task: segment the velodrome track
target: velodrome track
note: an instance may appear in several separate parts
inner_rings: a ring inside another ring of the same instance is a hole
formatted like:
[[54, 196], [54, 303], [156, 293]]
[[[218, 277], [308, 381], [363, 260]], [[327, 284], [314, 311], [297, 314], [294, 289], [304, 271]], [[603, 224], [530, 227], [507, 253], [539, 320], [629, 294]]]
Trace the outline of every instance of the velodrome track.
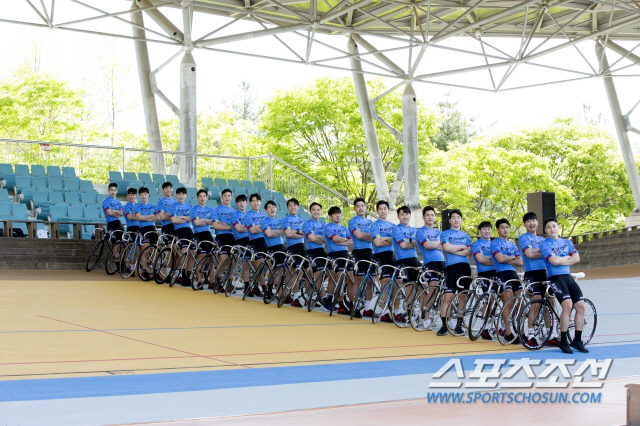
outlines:
[[[496, 342], [470, 342], [467, 338], [437, 337], [434, 332], [419, 333], [389, 324], [378, 324], [289, 307], [278, 308], [255, 300], [248, 300], [184, 288], [105, 276], [104, 272], [3, 271], [0, 289], [0, 425], [57, 425], [124, 424], [200, 419], [178, 424], [328, 424], [387, 424], [391, 420], [415, 423], [426, 417], [443, 421], [473, 414], [478, 424], [513, 424], [513, 414], [523, 424], [545, 422], [550, 424], [575, 412], [581, 416], [580, 424], [617, 425], [625, 423], [624, 383], [639, 382], [640, 366], [640, 306], [640, 265], [607, 271], [593, 271], [594, 280], [579, 280], [585, 295], [597, 304], [598, 327], [588, 355], [573, 355], [576, 360], [615, 358], [599, 405], [509, 405], [430, 405], [425, 402], [430, 378], [450, 357], [460, 357], [469, 370], [477, 358], [563, 358], [558, 349], [530, 352], [519, 346], [504, 347]], [[621, 271], [625, 278], [612, 278]]]

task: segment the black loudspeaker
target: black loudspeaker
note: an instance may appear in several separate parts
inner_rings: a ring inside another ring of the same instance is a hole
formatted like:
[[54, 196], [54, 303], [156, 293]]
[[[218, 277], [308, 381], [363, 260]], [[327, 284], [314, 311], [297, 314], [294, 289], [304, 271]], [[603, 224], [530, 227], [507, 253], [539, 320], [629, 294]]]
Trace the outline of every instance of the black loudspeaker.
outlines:
[[539, 224], [537, 232], [538, 236], [544, 234], [543, 224], [545, 219], [556, 216], [555, 193], [551, 192], [538, 192], [536, 193], [531, 193], [527, 194], [527, 205], [528, 211], [536, 214]]
[[441, 211], [441, 221], [442, 219], [441, 227], [441, 231], [443, 232], [451, 228], [449, 221], [449, 212], [453, 209], [446, 209]]

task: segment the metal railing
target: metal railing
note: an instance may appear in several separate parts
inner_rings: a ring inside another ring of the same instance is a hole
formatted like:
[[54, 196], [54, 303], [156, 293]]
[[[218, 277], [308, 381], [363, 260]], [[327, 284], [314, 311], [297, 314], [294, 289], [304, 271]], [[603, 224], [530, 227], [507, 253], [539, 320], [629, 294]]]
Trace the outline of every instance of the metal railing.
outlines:
[[[352, 207], [352, 200], [321, 183], [292, 165], [272, 154], [250, 157], [246, 157], [132, 148], [103, 145], [91, 145], [56, 142], [32, 141], [0, 138], [0, 163], [74, 167], [79, 178], [91, 181], [95, 184], [109, 184], [108, 171], [144, 173], [153, 173], [151, 157], [154, 153], [164, 154], [167, 172], [175, 156], [196, 156], [197, 187], [201, 187], [203, 177], [256, 181], [263, 181], [267, 189], [283, 193], [288, 198], [296, 198], [307, 211], [310, 204], [315, 201], [321, 204], [325, 212], [332, 206], [339, 206], [343, 211], [343, 224], [348, 221]], [[378, 219], [375, 214], [369, 213], [370, 219]]]
[[626, 227], [603, 231], [574, 235], [569, 237], [574, 245], [575, 244], [584, 243], [596, 239], [598, 239], [618, 234], [626, 232], [629, 232], [633, 230], [640, 229], [640, 225], [636, 225], [634, 226]]

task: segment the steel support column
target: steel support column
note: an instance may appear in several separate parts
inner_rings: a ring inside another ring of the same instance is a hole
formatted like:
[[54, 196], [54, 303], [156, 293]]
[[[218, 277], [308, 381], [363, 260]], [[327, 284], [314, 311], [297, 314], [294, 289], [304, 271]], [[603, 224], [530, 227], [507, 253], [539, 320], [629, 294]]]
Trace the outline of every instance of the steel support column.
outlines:
[[[640, 213], [640, 180], [637, 167], [635, 162], [634, 153], [628, 137], [626, 120], [622, 113], [612, 76], [606, 74], [601, 76], [604, 84], [615, 125], [621, 151], [628, 177], [635, 205], [634, 213]], [[605, 50], [601, 43], [597, 40], [596, 45], [596, 54], [598, 58], [602, 58], [602, 69], [608, 70], [609, 66]]]
[[[185, 153], [197, 153], [197, 119], [196, 96], [196, 64], [192, 54], [186, 51], [180, 65], [180, 139]], [[186, 185], [192, 187], [196, 187], [196, 157], [184, 155], [180, 162], [180, 177], [182, 182]]]
[[[136, 40], [134, 42], [141, 92], [141, 97], [145, 118], [149, 148], [153, 150], [161, 150], [163, 149], [155, 98], [151, 85], [150, 74], [150, 64], [147, 43], [143, 41]], [[154, 173], [166, 174], [166, 167], [163, 153], [152, 153], [151, 156], [152, 169]], [[133, 23], [142, 27], [144, 26], [142, 11], [130, 14]], [[133, 36], [140, 39], [146, 38], [145, 31], [132, 25]], [[139, 9], [134, 2], [130, 9]]]
[[[351, 68], [355, 70], [352, 74], [362, 120], [366, 143], [371, 162], [371, 166], [375, 185], [379, 200], [389, 200], [389, 193], [383, 164], [376, 131], [369, 105], [369, 101], [364, 74], [362, 72], [362, 67], [361, 62], [358, 56], [350, 56]], [[358, 48], [353, 38], [349, 38], [348, 45], [348, 50], [351, 55], [359, 55]]]
[[403, 147], [404, 153], [403, 157], [404, 163], [404, 183], [405, 205], [413, 211], [421, 208], [419, 197], [419, 166], [418, 143], [417, 106], [417, 100], [415, 92], [411, 84], [407, 84], [403, 93], [402, 98], [403, 134]]

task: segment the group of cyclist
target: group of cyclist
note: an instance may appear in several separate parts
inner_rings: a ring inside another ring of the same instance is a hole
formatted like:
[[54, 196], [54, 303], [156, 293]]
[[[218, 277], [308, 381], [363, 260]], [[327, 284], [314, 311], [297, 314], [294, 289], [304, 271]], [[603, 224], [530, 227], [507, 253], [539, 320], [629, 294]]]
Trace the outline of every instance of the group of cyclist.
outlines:
[[[544, 283], [548, 282], [561, 306], [559, 342], [556, 338], [548, 339], [547, 346], [558, 346], [564, 353], [572, 353], [572, 348], [587, 353], [581, 338], [584, 309], [583, 296], [580, 288], [569, 272], [570, 266], [581, 260], [571, 241], [559, 237], [558, 223], [554, 217], [544, 220], [546, 239], [537, 235], [538, 221], [535, 213], [524, 214], [523, 221], [527, 232], [519, 236], [518, 246], [508, 240], [511, 225], [507, 219], [500, 219], [495, 224], [499, 237], [491, 241], [493, 226], [487, 220], [478, 225], [479, 238], [472, 243], [469, 235], [462, 231], [463, 215], [457, 208], [449, 211], [449, 229], [443, 232], [436, 229], [436, 211], [430, 205], [422, 209], [423, 228], [417, 229], [409, 225], [412, 212], [406, 205], [397, 209], [398, 225], [388, 221], [389, 203], [381, 199], [376, 206], [377, 220], [368, 219], [366, 203], [362, 197], [354, 201], [355, 216], [342, 226], [342, 208], [335, 206], [328, 208], [329, 223], [320, 222], [323, 206], [316, 202], [309, 206], [310, 219], [306, 221], [298, 215], [299, 203], [294, 197], [287, 201], [288, 215], [282, 219], [276, 218], [277, 205], [269, 199], [262, 207], [262, 197], [257, 193], [235, 197], [236, 208], [231, 207], [233, 193], [229, 188], [221, 191], [221, 205], [214, 208], [207, 206], [208, 191], [198, 189], [196, 206], [186, 203], [187, 191], [184, 187], [177, 188], [174, 201], [172, 184], [166, 181], [162, 186], [164, 197], [155, 205], [149, 204], [149, 188], [128, 188], [125, 206], [116, 200], [117, 183], [108, 184], [109, 197], [104, 200], [103, 205], [108, 231], [115, 235], [122, 230], [120, 219], [124, 215], [128, 232], [139, 232], [143, 249], [159, 242], [154, 222], [161, 221], [161, 235], [174, 236], [177, 241], [211, 242], [202, 249], [202, 254], [212, 251], [214, 240], [218, 250], [219, 262], [211, 273], [214, 277], [235, 246], [251, 249], [253, 266], [257, 267], [268, 258], [276, 267], [290, 259], [294, 268], [309, 258], [307, 267], [313, 277], [331, 261], [329, 286], [321, 289], [314, 307], [327, 311], [360, 318], [373, 316], [372, 303], [374, 288], [366, 286], [363, 305], [353, 306], [361, 282], [375, 263], [378, 282], [384, 287], [395, 276], [393, 270], [402, 270], [401, 281], [412, 283], [422, 279], [430, 289], [442, 288], [444, 292], [440, 307], [442, 326], [437, 332], [438, 336], [447, 335], [451, 329], [460, 336], [463, 318], [446, 318], [455, 294], [469, 289], [473, 281], [469, 257], [475, 261], [479, 285], [486, 286], [492, 281], [501, 284], [496, 291], [503, 302], [522, 293], [524, 283], [534, 300], [546, 292]], [[242, 266], [241, 277], [248, 297], [261, 296], [268, 290], [263, 276], [259, 284], [249, 289], [249, 268]], [[399, 306], [393, 305], [381, 315], [380, 322], [393, 322], [405, 314]], [[177, 283], [188, 286], [195, 257], [191, 257], [189, 265], [183, 270]], [[296, 291], [284, 302], [300, 308], [309, 302]], [[334, 294], [339, 275], [348, 273], [345, 294]], [[570, 342], [567, 332], [571, 308], [575, 309], [575, 333]], [[517, 336], [507, 323], [508, 340], [535, 339], [534, 334]], [[426, 329], [434, 322], [426, 308], [419, 319]], [[147, 259], [142, 259], [141, 278], [148, 279]], [[438, 291], [427, 292], [427, 305], [435, 303]], [[516, 267], [524, 266], [523, 281], [517, 276]], [[181, 244], [175, 250], [190, 250], [196, 247]], [[492, 340], [486, 328], [481, 335], [482, 339]], [[461, 297], [456, 299], [461, 308], [466, 301]], [[307, 291], [311, 283], [303, 279]], [[215, 231], [215, 240], [210, 231], [211, 226]], [[138, 194], [141, 202], [136, 204]]]

